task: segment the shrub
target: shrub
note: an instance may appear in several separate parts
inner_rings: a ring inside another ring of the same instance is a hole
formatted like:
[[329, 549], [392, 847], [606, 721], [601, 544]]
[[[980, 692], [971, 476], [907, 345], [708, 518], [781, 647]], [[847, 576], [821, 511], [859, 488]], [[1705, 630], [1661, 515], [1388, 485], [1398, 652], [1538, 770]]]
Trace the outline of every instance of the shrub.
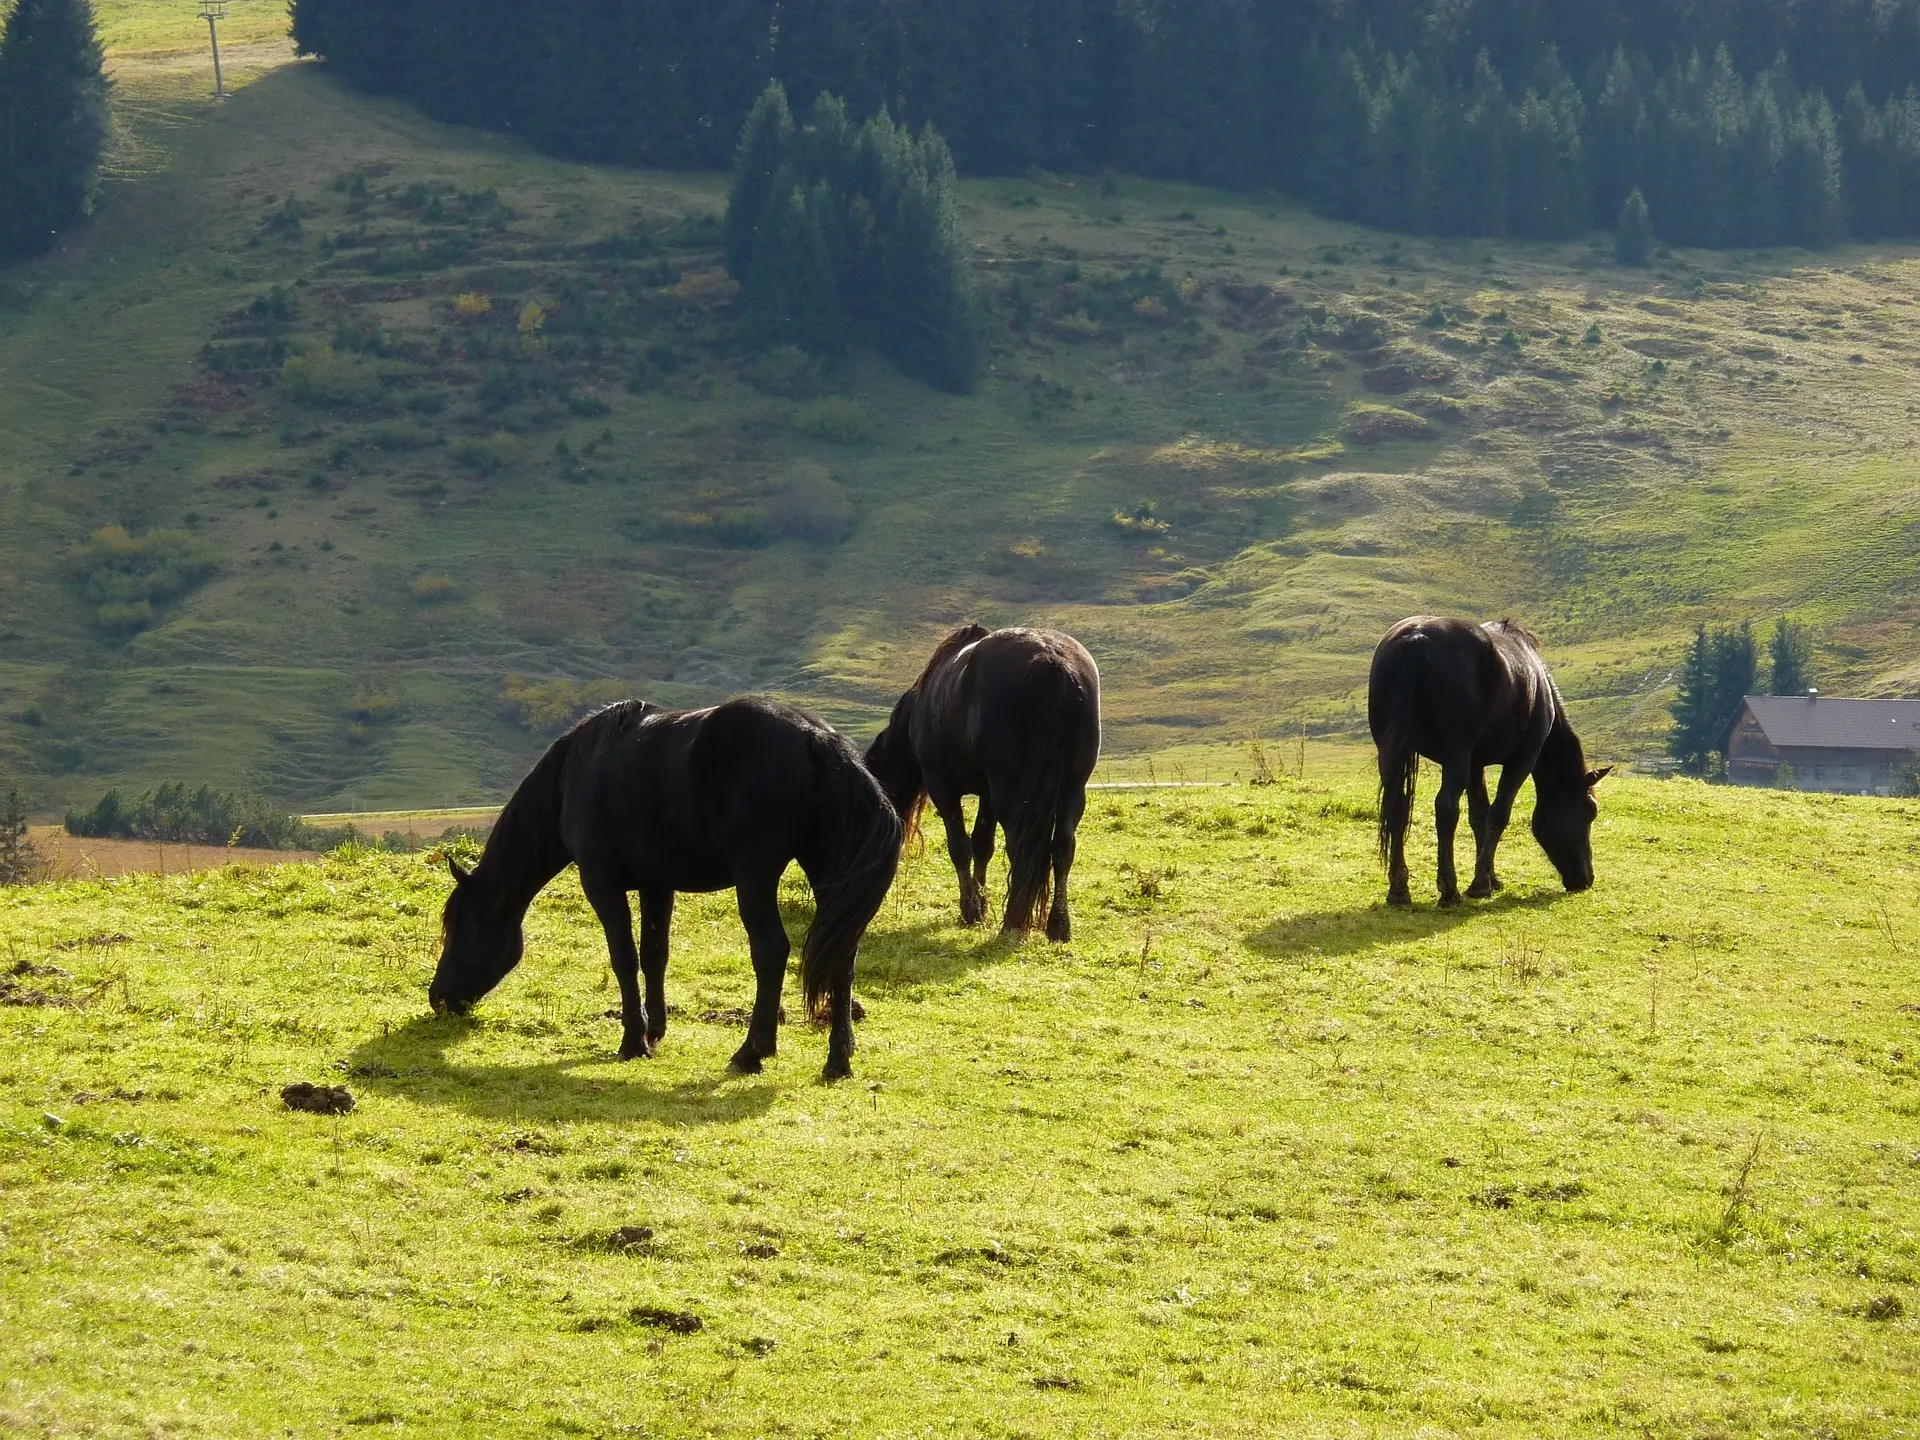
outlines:
[[849, 445], [862, 443], [871, 438], [873, 429], [870, 416], [857, 402], [841, 398], [826, 398], [802, 406], [795, 412], [794, 425], [801, 433], [837, 444]]
[[824, 470], [817, 467], [806, 467], [794, 475], [781, 490], [773, 506], [773, 519], [778, 532], [784, 537], [813, 542], [833, 544], [843, 541], [854, 523], [854, 508], [843, 487]]
[[481, 319], [491, 314], [493, 301], [486, 295], [470, 291], [461, 293], [454, 298], [454, 310], [457, 315], [466, 319]]
[[591, 712], [630, 696], [630, 689], [618, 681], [605, 679], [583, 682], [566, 679], [536, 680], [520, 675], [508, 675], [500, 695], [502, 715], [521, 728], [536, 734], [550, 734], [560, 731]]
[[328, 834], [258, 797], [214, 790], [206, 784], [191, 792], [184, 782], [160, 785], [128, 805], [117, 790], [109, 790], [90, 811], [69, 811], [64, 819], [67, 834], [91, 838], [126, 838], [272, 849], [319, 849]]
[[96, 608], [97, 620], [111, 631], [136, 631], [152, 623], [157, 605], [184, 595], [214, 572], [211, 550], [186, 531], [156, 531], [136, 537], [120, 525], [110, 525], [95, 531], [86, 544], [75, 548], [69, 555], [71, 573], [81, 582], [86, 597]]
[[417, 602], [426, 605], [448, 602], [457, 596], [460, 588], [458, 582], [447, 576], [430, 572], [417, 577], [408, 586], [409, 595]]
[[381, 394], [381, 376], [377, 367], [357, 355], [339, 353], [332, 345], [322, 344], [303, 353], [287, 357], [282, 366], [282, 380], [290, 397], [300, 403], [325, 407], [350, 407], [374, 403]]

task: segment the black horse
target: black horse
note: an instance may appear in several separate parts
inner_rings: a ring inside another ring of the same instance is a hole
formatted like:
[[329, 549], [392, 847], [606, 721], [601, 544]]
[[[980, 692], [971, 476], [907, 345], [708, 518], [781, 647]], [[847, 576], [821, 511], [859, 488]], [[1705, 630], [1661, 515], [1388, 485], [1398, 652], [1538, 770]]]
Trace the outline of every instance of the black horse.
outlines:
[[[1590, 888], [1594, 879], [1590, 828], [1598, 810], [1591, 792], [1612, 768], [1591, 771], [1533, 634], [1504, 620], [1481, 626], [1465, 620], [1421, 616], [1402, 621], [1387, 634], [1374, 653], [1369, 684], [1369, 721], [1377, 748], [1381, 787], [1379, 844], [1389, 872], [1388, 904], [1411, 904], [1404, 850], [1421, 756], [1438, 762], [1443, 774], [1435, 804], [1440, 904], [1450, 906], [1460, 900], [1452, 851], [1462, 791], [1466, 792], [1477, 855], [1469, 898], [1486, 898], [1502, 886], [1495, 872], [1495, 855], [1521, 784], [1531, 775], [1537, 796], [1531, 829], [1570, 892]], [[1499, 788], [1489, 803], [1484, 769], [1501, 765]]]
[[[428, 994], [434, 1010], [463, 1013], [504, 979], [523, 954], [522, 920], [536, 894], [571, 861], [604, 929], [623, 1004], [622, 1059], [650, 1056], [667, 1028], [664, 980], [674, 894], [735, 888], [739, 912], [749, 936], [757, 989], [748, 1035], [731, 1062], [741, 1072], [757, 1073], [776, 1050], [779, 1003], [790, 947], [776, 898], [779, 879], [796, 859], [812, 885], [818, 908], [802, 947], [801, 977], [809, 1015], [831, 1020], [827, 1078], [847, 1076], [854, 1044], [852, 986], [858, 945], [892, 882], [902, 842], [902, 823], [850, 744], [824, 723], [801, 710], [762, 699], [740, 699], [707, 710], [671, 712], [640, 701], [619, 702], [583, 720], [551, 746], [506, 804], [474, 870], [450, 862], [456, 883], [443, 912], [443, 950]], [[640, 892], [641, 947], [634, 946], [628, 891]], [[645, 1003], [636, 979], [645, 971]]]
[[[986, 918], [985, 878], [993, 850], [996, 821], [1006, 830], [1010, 875], [1003, 930], [1028, 933], [1044, 909], [1049, 939], [1065, 943], [1071, 934], [1067, 889], [1088, 780], [1098, 759], [1100, 740], [1099, 675], [1092, 657], [1078, 641], [1063, 633], [1019, 628], [994, 631], [970, 623], [943, 639], [914, 685], [899, 699], [887, 724], [866, 753], [866, 763], [912, 831], [929, 797], [944, 823], [952, 862], [959, 877], [962, 923], [979, 924]], [[961, 802], [967, 794], [981, 797], [972, 839], [968, 837]]]

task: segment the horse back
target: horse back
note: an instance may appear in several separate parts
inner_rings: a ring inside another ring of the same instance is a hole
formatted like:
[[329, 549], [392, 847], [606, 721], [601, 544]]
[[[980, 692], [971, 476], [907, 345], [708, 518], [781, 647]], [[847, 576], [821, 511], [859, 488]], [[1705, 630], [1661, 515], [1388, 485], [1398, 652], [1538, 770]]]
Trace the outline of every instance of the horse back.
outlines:
[[1529, 634], [1503, 624], [1484, 625], [1448, 617], [1416, 616], [1395, 625], [1376, 649], [1369, 681], [1369, 722], [1377, 743], [1386, 744], [1391, 732], [1410, 739], [1417, 752], [1441, 763], [1503, 764], [1512, 756], [1537, 753], [1558, 712], [1557, 692]]

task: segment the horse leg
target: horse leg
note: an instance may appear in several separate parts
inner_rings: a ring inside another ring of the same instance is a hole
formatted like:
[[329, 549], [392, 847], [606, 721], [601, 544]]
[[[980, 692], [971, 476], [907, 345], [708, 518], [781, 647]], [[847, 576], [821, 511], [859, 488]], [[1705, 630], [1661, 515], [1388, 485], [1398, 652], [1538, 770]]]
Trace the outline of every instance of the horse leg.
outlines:
[[657, 1046], [667, 1029], [668, 1012], [664, 994], [664, 978], [668, 960], [668, 939], [675, 898], [673, 890], [642, 891], [640, 961], [646, 988], [647, 1040]]
[[928, 795], [944, 825], [950, 858], [959, 881], [961, 920], [964, 925], [976, 925], [984, 922], [986, 910], [984, 892], [973, 876], [973, 854], [959, 793], [948, 789]]
[[738, 912], [748, 933], [756, 984], [756, 995], [747, 1037], [730, 1062], [735, 1071], [746, 1074], [761, 1073], [762, 1060], [777, 1054], [777, 1032], [781, 992], [791, 948], [778, 907], [778, 877], [771, 880], [742, 883], [736, 887]]
[[[1483, 899], [1503, 888], [1495, 870], [1496, 850], [1510, 821], [1512, 808], [1524, 778], [1523, 767], [1516, 765], [1503, 766], [1502, 776], [1485, 821], [1485, 830], [1480, 840], [1476, 864], [1476, 877], [1470, 896]], [[1481, 890], [1483, 879], [1486, 888]]]
[[1435, 813], [1438, 853], [1439, 903], [1443, 906], [1456, 905], [1460, 900], [1454, 856], [1454, 842], [1458, 824], [1461, 794], [1467, 788], [1468, 772], [1464, 765], [1450, 764], [1442, 767], [1442, 776], [1435, 802]]
[[981, 909], [984, 918], [985, 905], [984, 896], [988, 869], [995, 850], [997, 820], [988, 794], [983, 794], [980, 799], [971, 838], [974, 886], [981, 894]]
[[1501, 885], [1491, 871], [1491, 853], [1487, 847], [1489, 802], [1486, 790], [1484, 766], [1474, 765], [1466, 792], [1470, 828], [1475, 842], [1476, 865], [1474, 878], [1467, 892], [1467, 897], [1473, 899], [1489, 898]]
[[618, 1053], [620, 1060], [652, 1056], [647, 1011], [638, 985], [639, 956], [633, 941], [631, 913], [626, 891], [617, 884], [582, 873], [582, 887], [602, 926], [608, 946], [612, 968], [622, 995], [623, 1039]]
[[1067, 894], [1069, 874], [1075, 857], [1077, 826], [1084, 813], [1086, 792], [1082, 789], [1069, 799], [1058, 819], [1052, 847], [1053, 893], [1047, 925], [1048, 940], [1059, 943], [1068, 943], [1071, 939], [1071, 925]]
[[1383, 751], [1380, 757], [1382, 828], [1386, 835], [1389, 887], [1387, 903], [1391, 907], [1410, 907], [1412, 903], [1409, 872], [1405, 856], [1405, 847], [1411, 816], [1407, 792], [1403, 790], [1400, 776], [1390, 767]]

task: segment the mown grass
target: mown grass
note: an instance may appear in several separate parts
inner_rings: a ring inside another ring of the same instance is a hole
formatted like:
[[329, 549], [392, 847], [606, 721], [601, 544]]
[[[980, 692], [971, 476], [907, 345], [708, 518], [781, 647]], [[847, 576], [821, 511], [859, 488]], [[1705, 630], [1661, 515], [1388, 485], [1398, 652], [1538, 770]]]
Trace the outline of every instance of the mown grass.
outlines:
[[[470, 1023], [430, 1020], [422, 1003], [445, 878], [417, 856], [0, 893], [0, 932], [16, 1003], [0, 1009], [0, 1418], [22, 1434], [824, 1434], [1890, 1435], [1916, 1427], [1920, 1002], [1913, 804], [1735, 793], [1685, 782], [1607, 781], [1595, 892], [1564, 897], [1517, 824], [1496, 903], [1385, 912], [1361, 772], [1312, 765], [1305, 784], [1096, 794], [1083, 834], [1073, 946], [1018, 945], [954, 928], [952, 882], [937, 845], [911, 860], [864, 948], [859, 989], [868, 1010], [853, 1082], [821, 1086], [822, 1036], [795, 1025], [763, 1078], [725, 1073], [750, 977], [727, 899], [683, 900], [669, 985], [673, 1025], [656, 1061], [619, 1066], [601, 938], [570, 879], [535, 907], [529, 959]], [[334, 1120], [283, 1110], [277, 1092], [295, 1079], [349, 1085], [359, 1108]]]
[[[1068, 176], [967, 182], [966, 221], [995, 327], [991, 370], [972, 397], [937, 396], [861, 359], [826, 377], [770, 373], [740, 342], [707, 228], [723, 202], [720, 179], [565, 165], [336, 86], [318, 65], [290, 63], [277, 3], [235, 3], [228, 30], [232, 101], [212, 105], [202, 25], [180, 4], [124, 0], [101, 8], [125, 124], [100, 216], [60, 255], [0, 276], [0, 763], [44, 810], [187, 775], [326, 810], [484, 802], [502, 794], [541, 742], [500, 704], [509, 677], [626, 686], [672, 704], [757, 688], [787, 691], [855, 729], [871, 725], [952, 620], [1054, 621], [1083, 635], [1104, 667], [1111, 746], [1136, 752], [1232, 736], [1357, 735], [1367, 654], [1387, 623], [1415, 610], [1515, 615], [1539, 627], [1592, 747], [1612, 758], [1657, 752], [1675, 657], [1696, 621], [1791, 611], [1815, 625], [1823, 688], [1899, 691], [1917, 674], [1909, 412], [1920, 399], [1907, 248], [1680, 256], [1628, 274], [1593, 247], [1387, 240], [1271, 201], [1120, 178], [1115, 192]], [[218, 558], [211, 580], [158, 606], [137, 635], [103, 624], [70, 557], [97, 528], [190, 529]], [[279, 286], [296, 304], [281, 337], [304, 351], [377, 333], [384, 353], [341, 360], [347, 387], [304, 399], [273, 368], [219, 373]], [[429, 196], [497, 196], [482, 224], [432, 218]], [[567, 396], [512, 400], [513, 385], [547, 364], [563, 370]], [[393, 699], [377, 724], [355, 718], [355, 695], [371, 683]], [[511, 350], [527, 303], [548, 317], [532, 352]], [[498, 302], [484, 325], [453, 305], [466, 292]], [[363, 371], [388, 386], [371, 404], [351, 399]], [[487, 329], [491, 359], [459, 358]]]

